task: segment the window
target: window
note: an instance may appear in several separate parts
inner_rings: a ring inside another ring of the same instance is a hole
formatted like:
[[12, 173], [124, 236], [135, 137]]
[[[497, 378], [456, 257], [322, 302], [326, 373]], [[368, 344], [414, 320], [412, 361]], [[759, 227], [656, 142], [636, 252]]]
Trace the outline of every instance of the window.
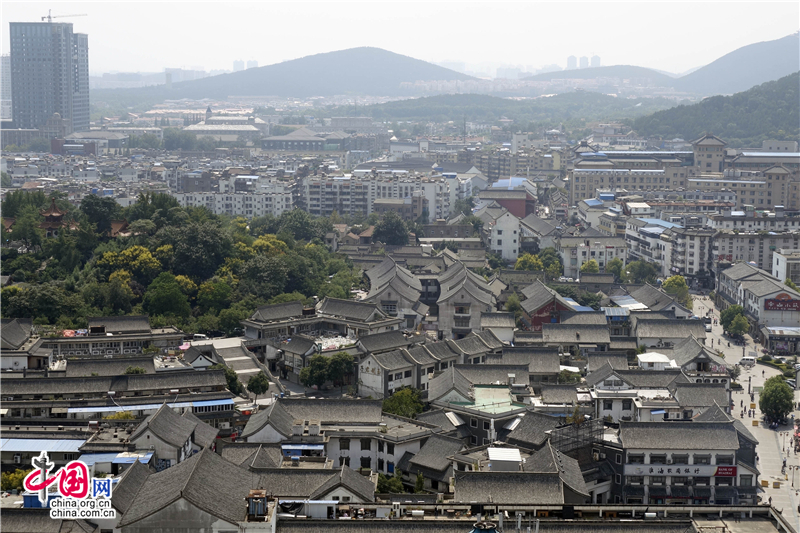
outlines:
[[386, 447], [386, 451], [387, 455], [394, 455], [395, 449], [395, 448], [394, 444], [390, 443], [387, 443]]
[[349, 467], [350, 465], [350, 457], [340, 457], [339, 460], [339, 466], [341, 466], [345, 465]]
[[378, 459], [378, 469], [379, 471], [383, 471], [384, 469], [384, 460], [382, 459]]
[[483, 425], [483, 429], [489, 431], [491, 426], [489, 421], [484, 421]]
[[664, 454], [655, 455], [651, 454], [650, 457], [650, 464], [666, 464], [666, 455]]
[[739, 478], [739, 486], [748, 487], [752, 486], [753, 482], [753, 476], [751, 475], [741, 475]]
[[471, 418], [470, 421], [470, 426], [474, 428], [477, 428], [478, 426], [478, 420], [474, 418]]
[[497, 235], [502, 235], [503, 231], [501, 230], [497, 230]]
[[362, 468], [368, 469], [371, 468], [371, 458], [369, 457], [361, 457], [360, 462], [361, 469]]
[[350, 439], [340, 439], [339, 444], [339, 449], [342, 450], [350, 450]]
[[663, 476], [650, 476], [650, 478], [651, 484], [656, 485], [661, 485], [665, 484], [665, 477]]
[[708, 486], [710, 483], [710, 478], [708, 477], [695, 477], [694, 480], [696, 485], [701, 485]]
[[695, 454], [693, 458], [693, 464], [701, 464], [706, 465], [710, 464], [710, 455], [699, 455]]
[[604, 400], [603, 403], [603, 410], [607, 411], [611, 411], [613, 407], [613, 402], [610, 400]]
[[616, 464], [622, 464], [622, 455], [620, 454], [616, 454]]
[[497, 240], [497, 245], [502, 245], [502, 240], [500, 239]]
[[675, 454], [672, 455], [672, 460], [673, 464], [688, 464], [688, 455], [684, 454], [679, 455]]
[[384, 450], [384, 442], [382, 441], [378, 441], [377, 445], [378, 451], [382, 453]]
[[367, 451], [371, 450], [371, 439], [360, 439], [361, 443], [361, 450], [363, 451]]
[[725, 456], [717, 455], [716, 458], [716, 464], [719, 465], [733, 465], [733, 456]]
[[471, 436], [470, 437], [470, 441], [471, 445], [477, 445], [477, 437], [473, 435]]
[[403, 376], [403, 374], [401, 373], [397, 373], [394, 375], [394, 379], [397, 380], [401, 380]]
[[635, 485], [640, 485], [644, 483], [644, 479], [643, 476], [626, 476], [626, 477], [628, 484]]
[[642, 454], [638, 454], [634, 455], [628, 455], [628, 463], [631, 464], [643, 464], [644, 462], [644, 455]]
[[615, 483], [619, 485], [620, 483], [621, 485], [621, 475], [619, 474], [615, 474]]
[[671, 484], [674, 485], [685, 485], [689, 484], [689, 478], [684, 476], [680, 476], [682, 477], [672, 477], [671, 480]]
[[405, 371], [404, 372], [404, 378], [410, 378], [412, 376], [412, 372], [411, 370], [407, 370]]
[[715, 480], [715, 485], [718, 486], [732, 486], [734, 478], [730, 477], [716, 477]]
[[623, 400], [622, 405], [622, 409], [626, 411], [631, 410], [632, 408], [632, 400], [628, 399], [627, 400]]

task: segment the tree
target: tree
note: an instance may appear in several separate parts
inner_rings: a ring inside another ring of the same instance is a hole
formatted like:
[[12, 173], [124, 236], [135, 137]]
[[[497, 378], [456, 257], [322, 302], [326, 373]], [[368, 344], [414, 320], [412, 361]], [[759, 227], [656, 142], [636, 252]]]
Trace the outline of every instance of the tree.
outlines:
[[627, 275], [628, 281], [639, 284], [642, 283], [654, 283], [657, 276], [657, 271], [656, 266], [645, 261], [640, 260], [628, 263], [625, 270]]
[[239, 381], [237, 373], [232, 369], [222, 364], [214, 364], [207, 369], [212, 370], [223, 370], [227, 384], [227, 388], [234, 394], [240, 395], [244, 391], [244, 387], [240, 381]]
[[563, 268], [559, 262], [554, 262], [545, 268], [545, 275], [547, 279], [551, 280], [559, 278], [563, 272]]
[[389, 493], [397, 494], [405, 492], [402, 482], [401, 472], [396, 469], [393, 477], [389, 477], [379, 472], [379, 477], [377, 487], [377, 493], [382, 494], [391, 494]]
[[383, 402], [383, 411], [407, 418], [414, 418], [417, 414], [422, 412], [423, 408], [420, 391], [414, 388], [406, 387], [402, 387]]
[[26, 246], [30, 250], [41, 248], [44, 238], [44, 231], [40, 228], [43, 218], [39, 212], [35, 207], [29, 205], [23, 208], [12, 228], [10, 240], [17, 241], [22, 241]]
[[117, 420], [134, 420], [136, 417], [129, 411], [120, 411], [110, 415], [104, 417], [104, 419]]
[[480, 236], [484, 225], [484, 221], [478, 217], [470, 214], [464, 218], [461, 222], [461, 224], [468, 224], [472, 225], [473, 231], [473, 236], [475, 235]]
[[562, 370], [558, 376], [558, 383], [562, 384], [579, 383], [581, 378], [580, 379], [580, 374], [572, 372], [568, 370]]
[[187, 318], [191, 313], [191, 309], [187, 297], [183, 292], [180, 286], [173, 275], [168, 272], [162, 272], [148, 287], [143, 300], [144, 309], [152, 316], [159, 315], [173, 316]]
[[328, 378], [335, 384], [339, 384], [340, 388], [344, 383], [345, 377], [353, 372], [354, 358], [346, 352], [341, 351], [334, 354], [329, 358], [328, 365]]
[[170, 226], [162, 228], [155, 236], [164, 244], [173, 245], [174, 274], [183, 274], [196, 279], [202, 280], [210, 278], [219, 267], [230, 254], [232, 243], [226, 232], [217, 224], [213, 222], [193, 222], [180, 227]]
[[270, 383], [268, 378], [263, 371], [250, 377], [247, 386], [247, 390], [252, 393], [256, 395], [255, 401], [257, 401], [258, 395], [266, 393], [269, 389]]
[[510, 294], [506, 302], [506, 310], [514, 313], [515, 319], [519, 319], [523, 311], [519, 298], [516, 294]]
[[560, 256], [554, 247], [549, 247], [542, 250], [540, 250], [537, 256], [544, 266], [546, 270], [548, 268], [553, 264], [557, 262], [559, 271], [558, 275], [560, 276], [563, 271], [563, 264]]
[[723, 327], [724, 330], [728, 331], [731, 324], [736, 317], [740, 315], [744, 315], [744, 310], [742, 306], [736, 305], [732, 305], [720, 313], [720, 323]]
[[584, 263], [580, 268], [580, 272], [583, 274], [594, 274], [599, 273], [599, 266], [596, 260], [592, 259]]
[[759, 397], [759, 408], [767, 417], [771, 421], [779, 421], [786, 417], [793, 410], [794, 398], [794, 394], [791, 388], [784, 380], [782, 375], [770, 377], [765, 383], [764, 387]]
[[128, 375], [135, 374], [145, 374], [146, 372], [145, 368], [140, 367], [128, 366], [124, 372], [124, 374]]
[[576, 405], [571, 415], [566, 417], [566, 422], [580, 426], [585, 420], [585, 416], [580, 412], [580, 408]]
[[730, 324], [728, 328], [728, 332], [732, 335], [736, 336], [745, 334], [749, 329], [749, 323], [747, 319], [742, 315], [737, 315]]
[[34, 469], [29, 469], [25, 470], [21, 469], [17, 469], [13, 472], [3, 472], [0, 476], [2, 481], [0, 489], [3, 491], [10, 491], [15, 489], [19, 491], [23, 490], [23, 484], [25, 477]]
[[328, 379], [328, 358], [321, 354], [316, 354], [308, 361], [308, 365], [301, 370], [299, 377], [301, 383], [306, 387], [312, 388], [313, 387], [321, 388]]
[[668, 278], [662, 283], [661, 287], [663, 291], [672, 296], [680, 303], [690, 309], [692, 308], [692, 299], [689, 293], [689, 288], [684, 277], [680, 275], [676, 275]]
[[403, 220], [393, 211], [386, 212], [382, 219], [375, 225], [375, 229], [373, 234], [374, 239], [388, 245], [403, 245], [408, 244], [408, 230]]
[[788, 287], [796, 291], [800, 292], [800, 288], [789, 278], [786, 278], [784, 284]]
[[51, 148], [51, 144], [47, 139], [39, 137], [32, 139], [30, 143], [27, 146], [27, 151], [41, 153], [46, 152], [50, 152]]
[[473, 197], [467, 197], [469, 198], [456, 200], [452, 210], [454, 214], [461, 213], [467, 216], [472, 216], [472, 210], [475, 205], [475, 201]]
[[197, 296], [197, 302], [200, 308], [204, 311], [212, 310], [217, 313], [228, 306], [233, 290], [231, 286], [224, 281], [215, 278], [200, 285]]
[[89, 194], [81, 200], [80, 211], [86, 215], [88, 221], [96, 226], [96, 231], [101, 235], [106, 235], [110, 233], [111, 227], [111, 221], [121, 218], [122, 207], [113, 198], [105, 197], [100, 197], [94, 194]]
[[423, 475], [421, 471], [419, 471], [416, 478], [414, 491], [418, 494], [424, 493], [424, 479]]
[[621, 282], [624, 278], [624, 263], [621, 258], [616, 257], [609, 261], [606, 265], [605, 269], [607, 273], [611, 273], [614, 275], [616, 282]]
[[543, 271], [545, 268], [541, 260], [535, 255], [526, 253], [521, 256], [519, 256], [515, 264], [514, 270], [537, 271]]

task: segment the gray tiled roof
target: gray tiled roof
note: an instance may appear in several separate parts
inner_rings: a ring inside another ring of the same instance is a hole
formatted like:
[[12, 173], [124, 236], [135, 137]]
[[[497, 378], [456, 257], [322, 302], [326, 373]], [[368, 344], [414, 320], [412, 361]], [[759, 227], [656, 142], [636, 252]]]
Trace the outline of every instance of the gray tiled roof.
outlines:
[[390, 257], [386, 257], [381, 263], [366, 271], [366, 275], [370, 283], [370, 290], [367, 296], [368, 301], [379, 297], [390, 288], [407, 300], [413, 302], [419, 300], [422, 288], [420, 280], [409, 271], [396, 263], [394, 259]]
[[599, 352], [597, 353], [590, 353], [587, 357], [587, 372], [590, 373], [597, 371], [601, 366], [608, 362], [613, 369], [624, 370], [628, 370], [628, 362], [626, 354], [619, 353]]
[[259, 307], [249, 319], [256, 322], [268, 322], [288, 319], [302, 316], [303, 304], [301, 301], [295, 301], [280, 304], [268, 305]]
[[177, 414], [167, 405], [163, 404], [156, 412], [150, 415], [135, 429], [130, 438], [131, 441], [136, 440], [145, 430], [149, 430], [158, 438], [173, 446], [180, 448], [192, 437], [197, 423], [191, 420], [184, 418]]
[[488, 313], [481, 313], [481, 328], [489, 328], [493, 327], [502, 328], [515, 328], [515, 322], [514, 313], [506, 312], [494, 312]]
[[448, 342], [428, 342], [424, 345], [426, 350], [439, 360], [447, 360], [457, 356], [461, 353], [454, 351]]
[[371, 357], [374, 358], [378, 365], [379, 365], [386, 370], [391, 371], [410, 367], [411, 366], [415, 366], [413, 360], [408, 360], [402, 350], [395, 350], [378, 354], [372, 354]]
[[23, 318], [19, 319], [3, 319], [0, 323], [0, 332], [1, 346], [3, 350], [15, 350], [20, 348], [31, 336], [32, 324], [32, 319], [28, 318]]
[[370, 478], [359, 473], [346, 466], [342, 466], [341, 469], [333, 471], [333, 475], [310, 495], [310, 499], [320, 499], [336, 488], [339, 487], [344, 487], [361, 498], [362, 502], [372, 502], [375, 498], [374, 496], [376, 487]]
[[542, 338], [544, 343], [549, 344], [609, 344], [611, 341], [607, 325], [571, 324], [564, 324], [544, 323], [542, 326]]
[[463, 447], [463, 442], [459, 439], [434, 434], [429, 437], [425, 443], [409, 462], [411, 466], [417, 466], [439, 471], [444, 471], [453, 464], [446, 458], [460, 451]]
[[50, 519], [48, 508], [21, 508], [3, 507], [3, 533], [96, 533], [100, 531], [100, 527], [81, 519]]
[[532, 411], [528, 411], [520, 420], [519, 424], [509, 433], [507, 439], [509, 443], [528, 448], [538, 448], [550, 438], [548, 432], [562, 424], [563, 420], [555, 417]]
[[120, 316], [98, 317], [87, 317], [89, 329], [96, 327], [104, 326], [106, 333], [123, 334], [128, 333], [151, 332], [148, 316], [144, 315], [136, 316]]
[[666, 319], [656, 320], [639, 320], [636, 316], [632, 320], [632, 325], [638, 338], [686, 338], [690, 336], [701, 339], [706, 338], [705, 326], [700, 320], [670, 320]]
[[138, 491], [127, 510], [118, 523], [119, 527], [129, 526], [165, 508], [174, 502], [183, 499], [200, 509], [228, 523], [234, 524], [245, 519], [247, 509], [242, 503], [250, 490], [258, 486], [259, 477], [227, 461], [209, 449], [205, 449], [175, 466], [149, 476]]
[[112, 492], [112, 504], [115, 509], [124, 514], [131, 504], [136, 494], [151, 473], [147, 466], [136, 460], [128, 469], [124, 471], [119, 481]]
[[412, 338], [407, 338], [401, 330], [394, 330], [363, 336], [359, 337], [359, 342], [366, 352], [384, 351], [411, 346], [416, 341]]
[[557, 473], [545, 474], [521, 472], [455, 472], [455, 483], [454, 502], [502, 502], [506, 504], [532, 505], [537, 504], [552, 504], [556, 505], [564, 503], [564, 496], [561, 478]]
[[554, 473], [558, 474], [564, 484], [574, 491], [588, 498], [589, 492], [586, 486], [579, 462], [577, 460], [567, 456], [558, 451], [549, 443], [540, 450], [534, 452], [524, 465], [524, 471], [528, 472], [549, 473]]
[[[450, 266], [439, 276], [440, 294], [436, 304], [443, 305], [457, 295], [462, 293], [469, 294], [468, 300], [473, 302], [473, 304], [481, 304], [488, 306], [494, 306], [496, 299], [486, 280], [469, 270], [459, 261]], [[476, 311], [479, 306], [475, 305]]]
[[631, 449], [687, 449], [696, 451], [711, 450], [738, 450], [739, 444], [736, 431], [732, 423], [720, 422], [675, 421], [670, 423], [660, 422], [620, 422], [620, 439], [624, 448]]
[[577, 404], [578, 400], [577, 391], [574, 385], [570, 384], [571, 385], [542, 385], [541, 392], [542, 402], [546, 404]]
[[560, 371], [560, 364], [557, 349], [546, 347], [504, 347], [502, 354], [491, 354], [487, 356], [486, 363], [491, 364], [527, 365], [530, 374], [558, 374]]
[[726, 405], [728, 401], [728, 392], [724, 384], [702, 383], [677, 383], [672, 385], [671, 389], [675, 398], [682, 408], [694, 407], [695, 408], [704, 408], [716, 405]]
[[414, 360], [418, 364], [424, 366], [432, 365], [438, 362], [438, 358], [434, 357], [426, 348], [425, 344], [420, 346], [415, 346], [407, 349], [406, 352], [410, 358]]
[[521, 303], [524, 310], [529, 314], [539, 309], [543, 306], [554, 300], [558, 302], [566, 308], [570, 309], [571, 305], [561, 296], [557, 292], [550, 288], [540, 281], [535, 282], [521, 290], [522, 294], [526, 297]]
[[583, 312], [563, 311], [562, 310], [560, 324], [595, 325], [603, 325], [607, 327], [607, 319], [604, 311], [596, 312]]
[[126, 357], [122, 356], [109, 359], [102, 358], [82, 359], [72, 359], [67, 361], [66, 366], [66, 377], [69, 378], [93, 376], [93, 374], [101, 376], [116, 376], [123, 375], [128, 367], [136, 367], [144, 369], [147, 374], [155, 374], [155, 367], [153, 357], [149, 356]]
[[471, 383], [461, 372], [457, 371], [454, 365], [448, 368], [429, 382], [428, 395], [429, 401], [433, 401], [443, 396], [453, 389], [465, 398], [472, 398], [473, 396]]
[[185, 419], [196, 424], [194, 431], [193, 443], [201, 447], [209, 447], [213, 445], [219, 433], [219, 429], [215, 428], [201, 420], [190, 411], [185, 411], [182, 416]]
[[310, 350], [316, 346], [314, 340], [299, 334], [292, 336], [290, 340], [285, 344], [281, 344], [280, 348], [286, 352], [299, 355], [306, 355]]
[[319, 314], [366, 322], [378, 309], [374, 303], [359, 302], [326, 297], [323, 301], [318, 310]]

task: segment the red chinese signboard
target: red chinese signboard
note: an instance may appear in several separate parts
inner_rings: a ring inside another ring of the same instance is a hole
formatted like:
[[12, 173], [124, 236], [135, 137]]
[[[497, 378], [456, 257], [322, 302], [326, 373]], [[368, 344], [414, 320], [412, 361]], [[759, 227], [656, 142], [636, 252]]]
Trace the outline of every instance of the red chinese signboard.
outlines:
[[781, 293], [772, 299], [766, 299], [764, 305], [764, 309], [770, 311], [800, 311], [800, 300], [792, 299], [790, 295], [786, 293]]
[[716, 470], [714, 475], [720, 477], [735, 477], [737, 474], [737, 466], [717, 466]]

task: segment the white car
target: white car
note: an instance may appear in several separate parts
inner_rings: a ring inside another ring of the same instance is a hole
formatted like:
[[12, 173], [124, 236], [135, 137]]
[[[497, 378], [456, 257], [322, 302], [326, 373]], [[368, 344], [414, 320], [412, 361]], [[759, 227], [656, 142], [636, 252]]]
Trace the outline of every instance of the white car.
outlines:
[[705, 331], [708, 332], [712, 332], [712, 325], [710, 324], [705, 324]]

